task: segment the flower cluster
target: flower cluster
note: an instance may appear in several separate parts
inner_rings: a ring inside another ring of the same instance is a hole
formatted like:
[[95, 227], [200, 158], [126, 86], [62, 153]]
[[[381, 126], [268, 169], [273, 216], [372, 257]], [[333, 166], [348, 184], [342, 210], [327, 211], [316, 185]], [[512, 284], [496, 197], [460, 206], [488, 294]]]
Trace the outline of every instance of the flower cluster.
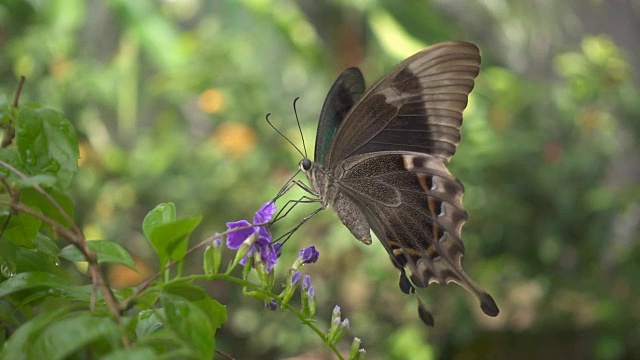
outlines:
[[[266, 309], [275, 311], [278, 307], [285, 308], [295, 293], [297, 288], [301, 286], [301, 316], [307, 319], [312, 319], [316, 310], [316, 302], [315, 289], [311, 282], [311, 276], [302, 274], [298, 269], [305, 264], [317, 263], [320, 253], [313, 245], [303, 248], [289, 270], [285, 286], [281, 294], [277, 295], [271, 293], [274, 275], [272, 271], [277, 262], [282, 250], [282, 243], [272, 243], [272, 236], [266, 224], [272, 219], [276, 209], [274, 202], [267, 202], [256, 212], [252, 223], [246, 220], [241, 220], [227, 223], [228, 232], [226, 244], [229, 249], [237, 250], [236, 258], [229, 268], [228, 273], [237, 264], [244, 264], [245, 278], [251, 268], [255, 268], [264, 289], [270, 294], [265, 297], [254, 291], [244, 293], [264, 300]], [[341, 317], [340, 306], [335, 306], [329, 329], [325, 336], [325, 341], [332, 346], [341, 340], [349, 329], [349, 320]], [[213, 254], [205, 256], [205, 270], [209, 273], [216, 273], [220, 263], [220, 236], [216, 234], [211, 245], [206, 251]], [[355, 338], [352, 344], [349, 359], [363, 360], [365, 355], [364, 349], [360, 348], [360, 339]]]
[[[271, 219], [276, 209], [274, 202], [268, 202], [263, 205], [255, 214], [252, 224], [245, 220], [230, 222], [226, 224], [229, 231], [236, 229], [239, 230], [230, 233], [227, 237], [227, 248], [239, 251], [243, 257], [240, 262], [243, 266], [249, 258], [253, 257], [262, 262], [266, 265], [266, 271], [270, 272], [276, 264], [281, 253], [281, 243], [271, 244], [272, 237], [266, 225]], [[247, 248], [242, 251], [238, 250], [244, 245]]]

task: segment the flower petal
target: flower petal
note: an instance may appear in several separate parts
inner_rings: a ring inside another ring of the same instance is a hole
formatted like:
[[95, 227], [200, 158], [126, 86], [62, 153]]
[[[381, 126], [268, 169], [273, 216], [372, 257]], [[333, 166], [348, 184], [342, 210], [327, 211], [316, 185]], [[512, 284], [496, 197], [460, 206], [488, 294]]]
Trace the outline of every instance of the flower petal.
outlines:
[[258, 226], [257, 229], [258, 238], [257, 242], [259, 242], [265, 244], [265, 245], [271, 243], [272, 237], [271, 233], [270, 232], [266, 226]]
[[272, 217], [276, 210], [276, 205], [271, 201], [269, 201], [261, 206], [259, 210], [255, 213], [254, 220], [254, 224], [262, 223], [270, 221]]
[[277, 258], [281, 257], [283, 245], [281, 242], [277, 242], [273, 244], [276, 254]]
[[[227, 235], [227, 247], [233, 250], [237, 250], [244, 241], [250, 236], [254, 233], [254, 229], [250, 228], [245, 229], [232, 232]], [[248, 221], [244, 220], [238, 220], [240, 221], [230, 222], [226, 223], [228, 230], [231, 230], [246, 226], [250, 226], [251, 225]]]
[[278, 260], [277, 254], [273, 245], [269, 244], [263, 247], [262, 258], [266, 265], [266, 271], [269, 272], [273, 269], [273, 267], [277, 264]]

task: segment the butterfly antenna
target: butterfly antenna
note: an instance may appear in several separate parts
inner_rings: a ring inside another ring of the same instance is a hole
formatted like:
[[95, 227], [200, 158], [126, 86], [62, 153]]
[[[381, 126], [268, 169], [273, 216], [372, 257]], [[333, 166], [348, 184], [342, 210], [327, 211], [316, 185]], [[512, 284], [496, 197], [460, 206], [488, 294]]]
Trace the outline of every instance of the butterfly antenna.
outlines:
[[306, 148], [304, 153], [288, 138], [273, 125], [269, 119], [269, 117], [271, 114], [272, 113], [268, 113], [266, 116], [266, 120], [269, 125], [281, 136], [288, 142], [305, 158], [307, 158], [305, 152], [306, 154]]
[[301, 137], [303, 145], [304, 153], [304, 158], [306, 159], [308, 158], [307, 153], [305, 141], [301, 127], [297, 112], [296, 104], [300, 97], [296, 97], [293, 102], [293, 108], [299, 130]]

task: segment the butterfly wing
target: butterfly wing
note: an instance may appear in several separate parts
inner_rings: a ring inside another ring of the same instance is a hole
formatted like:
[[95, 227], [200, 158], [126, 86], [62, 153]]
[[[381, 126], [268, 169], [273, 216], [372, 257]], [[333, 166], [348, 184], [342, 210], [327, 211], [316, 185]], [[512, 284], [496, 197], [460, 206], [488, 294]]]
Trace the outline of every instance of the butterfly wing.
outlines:
[[316, 135], [316, 140], [314, 158], [316, 163], [322, 164], [337, 130], [348, 112], [361, 97], [365, 89], [365, 81], [359, 69], [353, 67], [347, 69], [341, 73], [330, 89], [323, 105]]
[[398, 65], [369, 89], [350, 110], [332, 140], [331, 146], [321, 162], [327, 169], [341, 161], [355, 155], [378, 151], [392, 150], [413, 151], [432, 155], [447, 163], [456, 150], [460, 140], [460, 129], [462, 122], [462, 113], [467, 104], [467, 98], [474, 85], [474, 80], [479, 73], [480, 59], [479, 49], [474, 45], [466, 42], [446, 42], [428, 48], [410, 57]]
[[425, 287], [432, 283], [445, 284], [451, 282], [458, 283], [478, 298], [482, 309], [488, 316], [496, 316], [499, 311], [495, 301], [472, 280], [468, 276], [462, 268], [462, 258], [464, 254], [464, 247], [461, 237], [461, 230], [468, 217], [462, 205], [463, 186], [447, 169], [442, 160], [432, 156], [414, 152], [396, 151], [356, 155], [341, 163], [336, 172], [338, 191], [352, 201], [366, 218], [371, 228], [384, 245], [395, 265], [402, 271], [401, 286], [406, 293], [412, 286], [406, 282], [405, 270], [414, 286]]

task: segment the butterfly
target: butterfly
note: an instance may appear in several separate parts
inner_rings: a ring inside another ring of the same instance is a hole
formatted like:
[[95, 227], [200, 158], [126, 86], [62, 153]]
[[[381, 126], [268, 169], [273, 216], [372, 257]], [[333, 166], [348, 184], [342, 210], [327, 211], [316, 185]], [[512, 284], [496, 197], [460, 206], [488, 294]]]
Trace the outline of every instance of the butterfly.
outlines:
[[[463, 184], [446, 168], [461, 139], [462, 114], [479, 71], [481, 59], [479, 49], [473, 44], [466, 42], [445, 42], [427, 48], [401, 62], [366, 91], [363, 75], [358, 68], [352, 67], [341, 73], [329, 91], [321, 111], [316, 138], [314, 162], [305, 157], [298, 165], [310, 181], [310, 190], [323, 209], [332, 207], [342, 222], [356, 238], [366, 244], [372, 244], [370, 230], [376, 235], [390, 256], [392, 262], [400, 272], [400, 289], [408, 294], [431, 283], [446, 284], [454, 281], [470, 292], [479, 300], [482, 311], [489, 316], [497, 316], [499, 310], [493, 298], [473, 281], [462, 268], [464, 245], [461, 238], [461, 229], [468, 217], [462, 203]], [[420, 318], [433, 327], [433, 316], [419, 303]]]

